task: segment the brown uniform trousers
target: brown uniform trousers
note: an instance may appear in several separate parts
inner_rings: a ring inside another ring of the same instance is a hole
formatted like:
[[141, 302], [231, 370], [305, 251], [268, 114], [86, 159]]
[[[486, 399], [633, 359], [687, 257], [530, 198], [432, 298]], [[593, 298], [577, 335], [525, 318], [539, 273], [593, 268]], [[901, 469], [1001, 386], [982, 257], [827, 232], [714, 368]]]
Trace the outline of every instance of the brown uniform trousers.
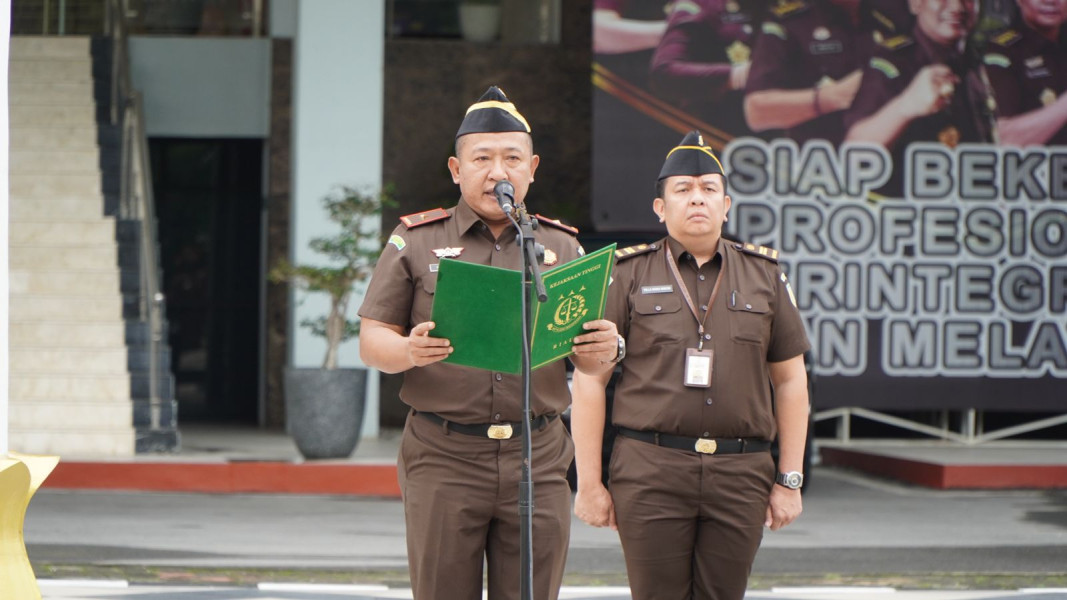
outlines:
[[[488, 598], [492, 600], [517, 600], [520, 596], [518, 485], [521, 477], [522, 437], [499, 441], [458, 433], [411, 413], [408, 417], [400, 447], [399, 480], [404, 499], [410, 573], [414, 599], [479, 600], [482, 596], [482, 557], [488, 557]], [[570, 492], [565, 473], [573, 457], [573, 443], [558, 417], [533, 433], [532, 456], [535, 503], [533, 519], [533, 585], [535, 598], [556, 600], [565, 567], [570, 528]]]
[[762, 538], [768, 500], [776, 471], [769, 452], [710, 456], [658, 446], [619, 436], [616, 440], [610, 466], [610, 484], [633, 600], [741, 600], [745, 593], [750, 569]]

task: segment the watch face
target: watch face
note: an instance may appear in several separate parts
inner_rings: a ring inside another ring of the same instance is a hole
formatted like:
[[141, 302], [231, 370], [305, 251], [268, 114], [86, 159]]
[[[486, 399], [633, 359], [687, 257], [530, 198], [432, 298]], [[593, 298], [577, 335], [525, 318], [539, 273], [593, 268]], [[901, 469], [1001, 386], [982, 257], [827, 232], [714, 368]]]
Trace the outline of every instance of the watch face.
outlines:
[[779, 484], [791, 489], [798, 489], [802, 486], [803, 476], [801, 473], [793, 471], [788, 473], [779, 474], [777, 479]]

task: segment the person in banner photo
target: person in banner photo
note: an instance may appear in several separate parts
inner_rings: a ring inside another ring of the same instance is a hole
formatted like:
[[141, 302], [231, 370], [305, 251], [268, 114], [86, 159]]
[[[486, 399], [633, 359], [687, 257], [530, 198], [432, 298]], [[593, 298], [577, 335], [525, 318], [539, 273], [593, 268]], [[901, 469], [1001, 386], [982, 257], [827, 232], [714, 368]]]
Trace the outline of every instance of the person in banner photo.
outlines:
[[977, 23], [977, 0], [909, 0], [909, 7], [917, 19], [912, 34], [883, 40], [865, 69], [861, 86], [851, 107], [845, 114], [846, 141], [879, 144], [891, 150], [894, 167], [890, 181], [878, 192], [891, 197], [902, 197], [904, 158], [906, 147], [914, 141], [939, 142], [952, 149], [962, 143], [990, 143], [995, 141], [992, 111], [995, 105], [979, 56], [969, 45], [968, 37]]
[[743, 116], [742, 101], [751, 62], [751, 49], [767, 4], [767, 0], [692, 0], [674, 3], [668, 22], [667, 30], [652, 59], [650, 81], [655, 93], [715, 128], [723, 145], [734, 137], [752, 134]]
[[651, 50], [656, 47], [665, 30], [666, 25], [664, 14], [668, 5], [662, 0], [595, 0], [593, 15], [593, 53], [605, 55], [624, 54]]
[[[462, 197], [456, 206], [405, 216], [391, 235], [374, 272], [361, 308], [360, 356], [367, 365], [389, 373], [405, 372], [400, 398], [411, 407], [400, 445], [398, 468], [404, 508], [411, 583], [415, 600], [442, 599], [479, 600], [483, 593], [483, 562], [488, 565], [488, 597], [511, 600], [520, 596], [520, 540], [518, 504], [522, 459], [522, 436], [532, 434], [532, 477], [535, 487], [533, 586], [537, 598], [558, 598], [570, 535], [570, 489], [565, 475], [573, 457], [573, 445], [559, 416], [570, 404], [565, 365], [561, 360], [531, 372], [532, 432], [522, 431], [522, 377], [440, 362], [452, 352], [449, 340], [435, 337], [430, 319], [439, 262], [446, 258], [518, 270], [522, 267], [516, 232], [494, 195], [495, 184], [506, 179], [514, 186], [514, 203], [523, 203], [539, 163], [526, 120], [498, 87], [491, 87], [468, 110], [456, 134], [455, 153], [447, 165]], [[536, 237], [545, 248], [542, 268], [547, 270], [583, 255], [574, 229], [540, 216]], [[615, 358], [619, 342], [614, 325], [601, 321], [591, 326], [572, 362], [581, 369]], [[485, 335], [493, 335], [493, 314], [485, 314]]]
[[668, 104], [656, 98], [649, 88], [649, 67], [653, 54], [666, 28], [667, 15], [674, 0], [593, 0], [593, 51], [592, 77], [593, 85], [592, 143], [595, 160], [591, 217], [599, 231], [615, 231], [628, 229], [630, 223], [642, 217], [627, 203], [619, 203], [638, 185], [646, 179], [641, 170], [648, 168], [654, 154], [649, 149], [672, 143], [677, 134], [664, 125], [664, 120], [673, 118]]
[[[692, 131], [667, 155], [660, 172], [652, 208], [666, 226], [668, 236], [656, 242], [619, 250], [603, 318], [615, 321], [627, 347], [615, 389], [612, 420], [618, 432], [610, 463], [610, 492], [601, 481], [606, 385], [613, 367], [605, 363], [599, 371], [576, 372], [573, 382], [572, 431], [575, 440], [578, 477], [575, 514], [590, 525], [618, 528], [633, 599], [692, 598], [699, 600], [742, 600], [765, 525], [775, 531], [791, 523], [801, 512], [802, 469], [809, 405], [803, 354], [810, 346], [791, 288], [772, 249], [728, 241], [720, 235], [731, 206], [723, 168], [698, 131]], [[780, 450], [777, 469], [769, 447], [777, 436]]]
[[1034, 145], [1067, 145], [1067, 39], [1067, 28], [1062, 27], [1067, 18], [1067, 0], [1017, 0], [1020, 16], [1018, 24], [992, 36], [983, 59], [997, 105], [997, 127], [1000, 144], [1023, 147]]
[[903, 0], [787, 0], [774, 5], [763, 23], [753, 51], [744, 101], [744, 114], [750, 128], [757, 132], [784, 130], [784, 135], [801, 145], [808, 140], [823, 139], [836, 146], [844, 137], [843, 113], [851, 104], [860, 84], [863, 66], [872, 53], [877, 42], [910, 29], [911, 17]]

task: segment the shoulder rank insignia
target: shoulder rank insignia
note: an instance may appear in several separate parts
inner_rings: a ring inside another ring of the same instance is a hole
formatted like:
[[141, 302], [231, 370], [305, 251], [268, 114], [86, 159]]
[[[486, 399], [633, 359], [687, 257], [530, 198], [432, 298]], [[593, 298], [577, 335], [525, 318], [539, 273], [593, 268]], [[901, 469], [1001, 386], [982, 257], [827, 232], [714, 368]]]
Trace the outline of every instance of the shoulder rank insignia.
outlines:
[[895, 23], [888, 17], [878, 10], [871, 10], [871, 16], [887, 31], [894, 31], [897, 29]]
[[564, 224], [557, 219], [553, 219], [537, 214], [533, 215], [538, 221], [542, 223], [567, 232], [573, 235], [577, 235], [579, 231], [578, 229]]
[[809, 8], [808, 3], [802, 0], [782, 0], [776, 6], [771, 9], [772, 13], [779, 19], [786, 18], [800, 13]]
[[649, 244], [641, 244], [621, 249], [617, 249], [614, 254], [617, 260], [620, 260], [657, 250], [659, 246], [655, 243]]
[[870, 59], [869, 66], [872, 68], [881, 72], [890, 79], [894, 79], [900, 75], [899, 69], [889, 61], [880, 57], [874, 57]]
[[759, 246], [749, 243], [735, 243], [734, 248], [746, 254], [762, 257], [773, 262], [777, 262], [779, 252], [775, 249], [763, 246]]
[[761, 25], [761, 29], [764, 34], [775, 36], [782, 40], [787, 40], [787, 35], [783, 27], [778, 23], [771, 21], [766, 21]]
[[400, 217], [401, 222], [409, 229], [413, 228], [433, 222], [449, 218], [450, 216], [448, 212], [440, 207], [426, 211], [407, 215]]
[[1005, 68], [1010, 68], [1011, 64], [1011, 60], [1003, 54], [997, 53], [989, 53], [984, 55], [983, 62], [987, 65]]
[[906, 35], [896, 35], [882, 40], [879, 44], [883, 47], [893, 51], [899, 50], [910, 46], [914, 43], [914, 39]]
[[665, 12], [669, 11], [672, 15], [678, 13], [683, 13], [691, 15], [695, 15], [700, 14], [701, 8], [697, 3], [691, 0], [678, 0], [672, 4], [674, 5], [668, 4], [665, 8]]
[[992, 42], [1001, 46], [1008, 47], [1018, 42], [1023, 36], [1016, 30], [1012, 29], [1008, 29], [992, 37]]

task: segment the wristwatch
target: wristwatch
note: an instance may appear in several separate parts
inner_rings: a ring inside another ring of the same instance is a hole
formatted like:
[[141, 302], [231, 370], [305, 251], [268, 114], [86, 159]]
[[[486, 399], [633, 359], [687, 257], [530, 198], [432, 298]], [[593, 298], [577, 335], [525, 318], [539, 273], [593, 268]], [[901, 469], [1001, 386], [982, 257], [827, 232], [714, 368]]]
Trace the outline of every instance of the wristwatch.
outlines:
[[775, 480], [776, 483], [790, 489], [796, 490], [802, 487], [804, 477], [802, 473], [795, 471], [784, 473], [778, 473]]
[[610, 362], [617, 363], [621, 361], [625, 358], [626, 352], [626, 344], [625, 339], [622, 335], [617, 335], [617, 354], [615, 358]]

